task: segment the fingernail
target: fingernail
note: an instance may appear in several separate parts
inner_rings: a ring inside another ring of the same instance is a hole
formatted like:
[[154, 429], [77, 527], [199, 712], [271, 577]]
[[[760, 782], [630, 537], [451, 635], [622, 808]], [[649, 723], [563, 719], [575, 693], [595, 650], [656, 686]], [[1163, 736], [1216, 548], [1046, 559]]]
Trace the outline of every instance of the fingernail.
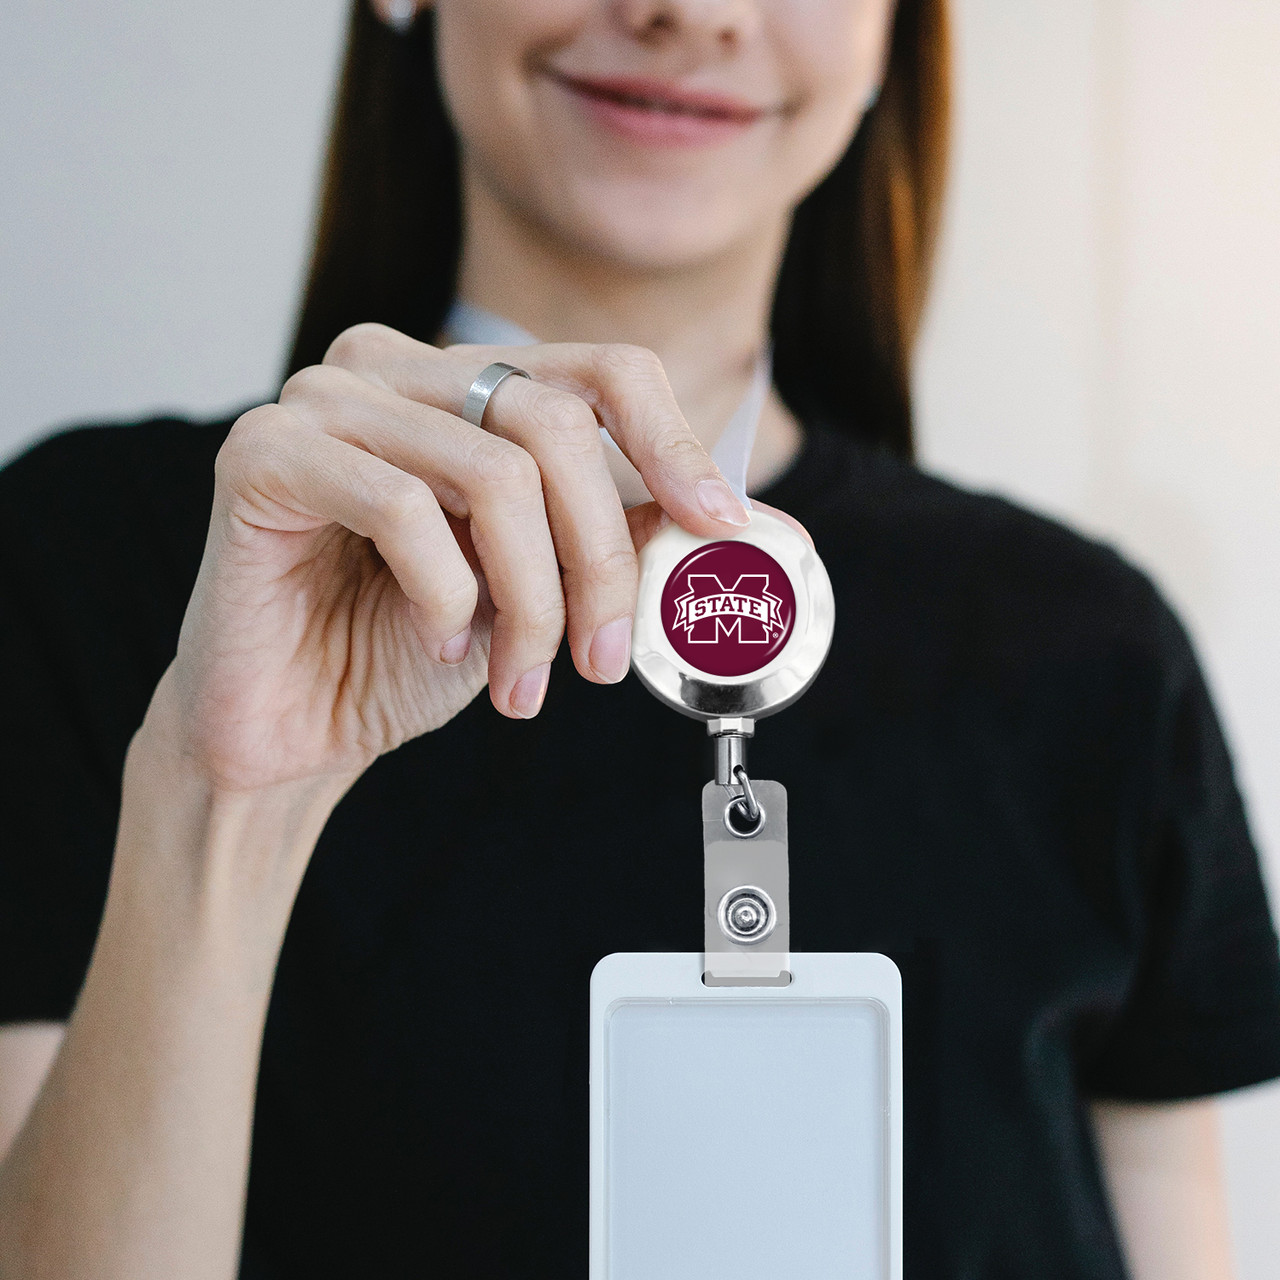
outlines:
[[615, 683], [621, 680], [627, 672], [629, 664], [632, 618], [625, 615], [602, 626], [597, 631], [590, 645], [589, 662], [595, 673], [607, 682]]
[[705, 512], [716, 519], [739, 526], [744, 526], [750, 523], [750, 517], [724, 481], [713, 479], [704, 479], [696, 484], [695, 491], [699, 502]]
[[443, 645], [441, 651], [441, 659], [445, 664], [455, 665], [463, 660], [469, 651], [472, 632], [472, 627], [469, 625]]
[[524, 674], [514, 687], [510, 701], [511, 708], [521, 718], [531, 718], [536, 715], [542, 704], [549, 678], [551, 663], [545, 663]]

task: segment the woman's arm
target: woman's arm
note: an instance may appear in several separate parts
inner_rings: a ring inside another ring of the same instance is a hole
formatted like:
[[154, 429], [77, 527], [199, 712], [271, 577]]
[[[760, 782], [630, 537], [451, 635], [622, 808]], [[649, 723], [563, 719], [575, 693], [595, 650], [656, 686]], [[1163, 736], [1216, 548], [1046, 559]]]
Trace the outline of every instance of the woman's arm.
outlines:
[[[106, 1280], [231, 1280], [238, 1266], [252, 1112], [261, 1036], [276, 958], [302, 871], [327, 816], [348, 783], [328, 779], [284, 786], [259, 795], [218, 795], [181, 765], [162, 728], [164, 685], [127, 757], [119, 836], [102, 926], [80, 998], [58, 1047], [56, 1027], [35, 1038], [16, 1027], [6, 1032], [20, 1073], [42, 1066], [33, 1055], [57, 1051], [36, 1101], [0, 1167], [0, 1277], [94, 1277]], [[21, 1108], [39, 1083], [9, 1070], [6, 1089]]]
[[1096, 1101], [1089, 1104], [1104, 1175], [1129, 1268], [1134, 1280], [1233, 1280], [1229, 1222], [1220, 1146], [1219, 1115], [1215, 1100], [1211, 1097], [1184, 1102], [1147, 1104]]
[[[323, 361], [290, 377], [278, 400], [239, 417], [217, 455], [209, 532], [174, 654], [127, 754], [115, 853], [101, 926], [84, 984], [45, 1082], [0, 1168], [0, 1280], [231, 1280], [239, 1254], [258, 1059], [272, 980], [294, 898], [316, 841], [334, 805], [375, 758], [448, 722], [487, 686], [495, 709], [513, 719], [536, 715], [553, 658], [566, 638], [580, 674], [602, 684], [622, 679], [635, 600], [638, 544], [663, 512], [696, 536], [722, 536], [750, 519], [681, 415], [657, 355], [634, 345], [429, 346], [380, 325], [358, 325], [338, 336]], [[479, 371], [508, 355], [532, 376], [507, 380], [494, 394], [484, 430], [456, 415]], [[599, 436], [603, 420], [658, 501], [623, 511]], [[706, 482], [723, 491], [729, 514], [701, 504]]]

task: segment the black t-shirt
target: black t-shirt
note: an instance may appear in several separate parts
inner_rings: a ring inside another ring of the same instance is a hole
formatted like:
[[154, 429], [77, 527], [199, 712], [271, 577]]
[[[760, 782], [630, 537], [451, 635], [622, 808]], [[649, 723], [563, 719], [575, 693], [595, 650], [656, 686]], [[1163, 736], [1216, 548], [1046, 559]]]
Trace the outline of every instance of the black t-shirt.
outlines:
[[[1170, 1099], [1218, 1092], [1280, 1074], [1280, 963], [1257, 860], [1216, 718], [1186, 634], [1148, 579], [1107, 548], [997, 497], [974, 494], [865, 448], [829, 423], [809, 422], [803, 452], [759, 498], [794, 513], [811, 531], [836, 589], [834, 648], [812, 689], [757, 729], [750, 771], [789, 788], [792, 944], [796, 951], [883, 951], [904, 978], [906, 1275], [912, 1279], [1044, 1276], [1118, 1280], [1124, 1271], [1086, 1119], [1085, 1098]], [[244, 1275], [279, 1279], [331, 1275], [564, 1278], [587, 1274], [588, 976], [609, 952], [702, 950], [700, 789], [713, 773], [706, 729], [661, 704], [632, 675], [610, 687], [583, 680], [562, 644], [542, 713], [527, 723], [498, 715], [484, 691], [449, 724], [376, 761], [332, 814], [303, 883], [281, 957], [265, 1033], [251, 1163]], [[9, 762], [0, 779], [0, 1022], [67, 1018], [82, 980], [103, 905], [125, 748], [173, 651], [208, 525], [214, 455], [230, 424], [160, 420], [73, 430], [40, 444], [0, 473], [0, 660]]]

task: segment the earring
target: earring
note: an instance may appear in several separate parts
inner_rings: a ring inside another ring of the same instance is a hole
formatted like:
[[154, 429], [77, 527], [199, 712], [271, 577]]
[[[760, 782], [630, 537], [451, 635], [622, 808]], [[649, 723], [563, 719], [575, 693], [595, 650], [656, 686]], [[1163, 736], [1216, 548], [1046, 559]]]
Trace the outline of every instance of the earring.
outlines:
[[387, 0], [385, 12], [385, 21], [397, 34], [405, 34], [413, 24], [417, 14], [416, 0]]

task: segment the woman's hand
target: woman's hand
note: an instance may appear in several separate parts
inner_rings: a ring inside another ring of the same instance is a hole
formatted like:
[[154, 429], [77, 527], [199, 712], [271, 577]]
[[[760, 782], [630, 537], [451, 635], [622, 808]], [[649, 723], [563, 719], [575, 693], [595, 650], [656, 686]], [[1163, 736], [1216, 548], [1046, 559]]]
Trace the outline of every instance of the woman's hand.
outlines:
[[[626, 674], [638, 576], [636, 550], [667, 515], [698, 536], [733, 536], [747, 515], [684, 420], [658, 358], [646, 348], [620, 344], [458, 345], [438, 349], [380, 325], [364, 324], [341, 333], [322, 362], [290, 377], [277, 403], [255, 408], [237, 420], [218, 456], [213, 511], [206, 547], [174, 661], [158, 689], [184, 756], [216, 788], [238, 791], [326, 775], [357, 776], [379, 755], [450, 720], [488, 683], [493, 707], [507, 716], [533, 715], [541, 704], [549, 665], [566, 631], [576, 668], [586, 679], [611, 683]], [[624, 513], [598, 435], [603, 423], [637, 469], [657, 501]], [[533, 380], [510, 376], [493, 392], [481, 430], [457, 416], [471, 382], [484, 366], [501, 358], [529, 371]]]

